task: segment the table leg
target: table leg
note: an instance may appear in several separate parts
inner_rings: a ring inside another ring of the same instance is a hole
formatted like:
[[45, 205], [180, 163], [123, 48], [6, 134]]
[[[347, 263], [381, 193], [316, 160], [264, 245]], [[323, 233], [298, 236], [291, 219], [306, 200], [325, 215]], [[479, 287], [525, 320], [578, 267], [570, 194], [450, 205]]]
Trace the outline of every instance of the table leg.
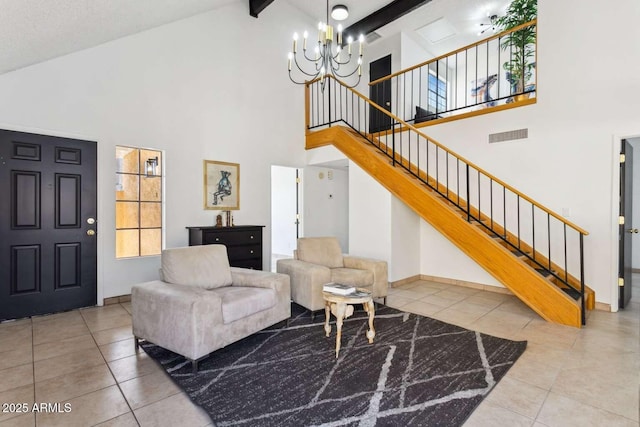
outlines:
[[369, 316], [369, 329], [366, 334], [366, 336], [368, 339], [369, 343], [373, 343], [374, 338], [376, 334], [375, 333], [374, 325], [375, 307], [372, 300], [364, 304], [365, 311], [367, 311]]
[[324, 329], [326, 333], [326, 337], [330, 337], [331, 327], [329, 322], [330, 320], [330, 307], [331, 303], [329, 301], [325, 301], [325, 320]]
[[347, 305], [346, 303], [336, 303], [336, 313], [335, 311], [336, 319], [337, 330], [336, 343], [336, 358], [338, 358], [341, 345], [341, 335], [343, 323]]

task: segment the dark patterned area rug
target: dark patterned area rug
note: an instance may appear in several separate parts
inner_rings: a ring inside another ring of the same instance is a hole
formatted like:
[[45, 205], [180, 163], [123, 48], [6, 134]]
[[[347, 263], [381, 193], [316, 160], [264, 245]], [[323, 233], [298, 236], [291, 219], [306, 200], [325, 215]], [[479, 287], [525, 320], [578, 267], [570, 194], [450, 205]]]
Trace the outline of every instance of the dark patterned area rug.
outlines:
[[358, 311], [344, 322], [340, 357], [335, 359], [335, 322], [330, 337], [326, 337], [323, 327], [324, 315], [316, 315], [313, 323], [308, 313], [294, 303], [289, 327], [278, 328], [282, 323], [215, 352], [200, 363], [199, 373], [191, 374], [191, 364], [182, 357], [150, 343], [142, 343], [144, 350], [161, 365], [194, 402], [209, 413], [214, 425], [269, 426], [460, 426], [525, 350], [527, 341], [517, 342], [490, 336], [421, 316], [402, 312], [385, 306], [379, 306], [375, 317], [376, 336], [373, 344], [369, 344], [365, 336], [368, 324], [364, 311]]

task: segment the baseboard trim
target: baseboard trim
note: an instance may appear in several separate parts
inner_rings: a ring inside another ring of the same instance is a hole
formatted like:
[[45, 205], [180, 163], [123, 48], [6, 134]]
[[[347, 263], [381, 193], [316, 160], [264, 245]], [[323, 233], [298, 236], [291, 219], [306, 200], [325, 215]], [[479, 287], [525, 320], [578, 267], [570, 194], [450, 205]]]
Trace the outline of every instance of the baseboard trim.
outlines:
[[130, 302], [131, 300], [131, 294], [127, 294], [125, 295], [117, 296], [106, 298], [104, 298], [103, 303], [103, 305], [111, 305], [121, 303]]
[[611, 312], [611, 305], [606, 303], [595, 302], [595, 306], [594, 309], [600, 311]]
[[395, 281], [390, 282], [391, 287], [397, 287], [419, 280], [431, 281], [437, 283], [446, 284], [464, 287], [509, 295], [514, 295], [509, 289], [505, 288], [482, 284], [478, 283], [435, 276], [419, 274]]
[[640, 273], [640, 268], [632, 268], [632, 272], [635, 273]]
[[412, 282], [421, 279], [421, 275], [415, 275], [406, 278], [395, 281], [389, 282], [390, 287], [396, 287], [404, 285]]

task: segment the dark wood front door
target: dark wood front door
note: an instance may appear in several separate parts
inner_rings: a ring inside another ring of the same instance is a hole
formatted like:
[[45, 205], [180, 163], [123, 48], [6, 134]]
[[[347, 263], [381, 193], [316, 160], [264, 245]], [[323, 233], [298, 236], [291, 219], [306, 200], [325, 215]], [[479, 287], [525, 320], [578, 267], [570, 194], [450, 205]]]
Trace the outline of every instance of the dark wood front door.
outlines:
[[93, 142], [5, 130], [0, 130], [0, 193], [4, 198], [0, 211], [0, 320], [57, 312], [96, 304], [97, 283], [96, 186], [96, 160], [97, 144]]
[[[370, 100], [388, 111], [391, 111], [391, 80], [384, 81], [370, 86]], [[370, 133], [378, 132], [390, 129], [392, 124], [391, 117], [370, 105], [369, 129]], [[370, 81], [372, 82], [378, 79], [388, 76], [391, 72], [391, 54], [370, 63]]]
[[633, 150], [631, 144], [626, 140], [622, 140], [621, 153], [624, 155], [625, 161], [620, 163], [620, 215], [624, 217], [624, 224], [620, 224], [619, 239], [619, 277], [623, 278], [623, 284], [619, 290], [619, 308], [624, 308], [628, 305], [631, 298], [632, 284], [632, 238], [638, 231], [634, 227], [632, 222], [633, 218], [632, 204], [633, 162]]

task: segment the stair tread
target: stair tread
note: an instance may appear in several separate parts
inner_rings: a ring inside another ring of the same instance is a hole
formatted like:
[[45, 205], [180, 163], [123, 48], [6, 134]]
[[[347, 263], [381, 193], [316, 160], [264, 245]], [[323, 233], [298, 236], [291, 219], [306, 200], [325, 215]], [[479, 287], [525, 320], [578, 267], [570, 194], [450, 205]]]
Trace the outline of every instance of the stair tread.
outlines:
[[565, 288], [561, 287], [560, 289], [566, 294], [572, 298], [577, 301], [578, 300], [582, 297], [581, 296], [580, 292], [576, 290], [571, 287], [567, 287]]

